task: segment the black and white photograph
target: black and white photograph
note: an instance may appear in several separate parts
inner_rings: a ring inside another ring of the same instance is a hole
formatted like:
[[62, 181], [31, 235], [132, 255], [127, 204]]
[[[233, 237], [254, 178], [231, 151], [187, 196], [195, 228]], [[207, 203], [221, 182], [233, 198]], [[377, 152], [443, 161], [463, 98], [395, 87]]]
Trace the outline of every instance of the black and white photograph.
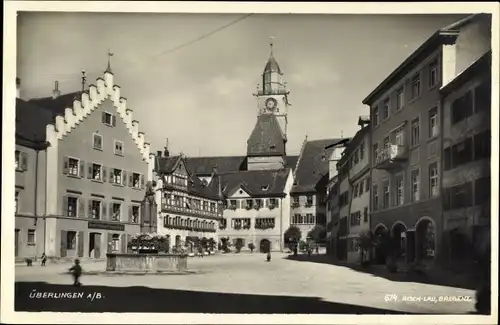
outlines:
[[278, 322], [278, 316], [297, 316], [279, 321], [294, 323], [495, 324], [498, 316], [498, 204], [499, 6], [495, 3], [442, 4], [440, 10], [400, 2], [400, 13], [385, 2], [363, 9], [352, 4], [275, 3], [185, 2], [176, 8], [174, 2], [92, 1], [84, 2], [7, 1], [4, 37], [2, 176], [2, 311], [2, 323], [100, 322], [113, 323], [217, 323]]

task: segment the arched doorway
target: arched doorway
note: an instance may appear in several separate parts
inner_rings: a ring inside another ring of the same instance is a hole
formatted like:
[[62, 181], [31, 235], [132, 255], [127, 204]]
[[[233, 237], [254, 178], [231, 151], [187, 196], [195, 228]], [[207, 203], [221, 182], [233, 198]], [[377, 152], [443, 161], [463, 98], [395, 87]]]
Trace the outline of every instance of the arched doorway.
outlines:
[[416, 227], [416, 255], [418, 259], [429, 260], [433, 260], [435, 256], [435, 240], [436, 236], [435, 231], [435, 225], [433, 220], [427, 217], [423, 217], [417, 222]]
[[405, 224], [403, 222], [399, 221], [392, 226], [392, 235], [394, 246], [395, 252], [395, 257], [399, 259], [404, 259], [406, 255], [406, 232], [407, 228]]
[[374, 234], [375, 247], [374, 248], [374, 260], [375, 264], [385, 264], [386, 259], [387, 255], [388, 244], [388, 240], [390, 236], [389, 232], [386, 226], [382, 224], [380, 224], [375, 227]]
[[266, 239], [262, 239], [260, 242], [260, 252], [262, 253], [266, 253], [270, 252], [271, 246], [271, 245], [270, 241]]
[[181, 244], [181, 236], [179, 235], [178, 234], [175, 238], [175, 245], [178, 249]]

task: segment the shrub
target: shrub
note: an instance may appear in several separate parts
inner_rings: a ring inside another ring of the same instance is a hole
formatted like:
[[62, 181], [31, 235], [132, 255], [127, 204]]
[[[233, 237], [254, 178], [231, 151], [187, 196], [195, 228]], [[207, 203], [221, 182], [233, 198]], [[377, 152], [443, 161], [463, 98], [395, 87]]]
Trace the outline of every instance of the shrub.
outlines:
[[236, 239], [235, 248], [237, 253], [241, 253], [240, 252], [244, 245], [243, 243], [243, 239], [239, 238]]
[[291, 226], [285, 231], [284, 236], [285, 240], [289, 241], [290, 242], [298, 242], [301, 238], [301, 232], [299, 228], [295, 226]]
[[254, 248], [255, 250], [255, 245], [252, 243], [250, 243], [249, 242], [248, 247], [251, 251], [253, 253]]

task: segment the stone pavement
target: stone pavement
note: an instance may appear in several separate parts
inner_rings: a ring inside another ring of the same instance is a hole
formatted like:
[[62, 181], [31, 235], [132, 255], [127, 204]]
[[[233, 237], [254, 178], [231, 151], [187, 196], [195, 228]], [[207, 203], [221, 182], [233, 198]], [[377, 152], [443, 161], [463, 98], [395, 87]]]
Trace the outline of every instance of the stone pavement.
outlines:
[[[346, 267], [287, 259], [288, 254], [274, 253], [271, 263], [265, 262], [265, 254], [225, 254], [199, 258], [193, 257], [188, 260], [188, 268], [195, 274], [181, 275], [99, 275], [84, 274], [81, 280], [83, 284], [82, 290], [95, 290], [108, 291], [107, 298], [133, 295], [136, 302], [128, 307], [150, 312], [182, 312], [265, 312], [318, 313], [378, 313], [389, 312], [458, 314], [472, 312], [474, 308], [474, 294], [472, 290], [410, 282], [398, 282], [356, 271]], [[65, 288], [65, 291], [77, 289], [71, 286], [71, 277], [66, 273], [71, 264], [25, 267], [16, 267], [16, 310], [30, 310], [30, 306], [47, 310], [57, 309], [58, 304], [38, 299], [28, 299], [28, 295], [34, 288], [39, 291]], [[78, 305], [80, 311], [96, 311], [101, 308], [105, 311], [120, 311], [124, 304], [100, 306], [95, 301], [92, 306]], [[463, 296], [470, 297], [470, 301], [454, 302], [437, 302], [423, 301], [445, 296]], [[81, 264], [85, 272], [105, 271], [105, 262]], [[418, 299], [422, 301], [403, 301], [403, 297]], [[164, 300], [163, 304], [158, 305], [157, 299]], [[77, 307], [68, 305], [69, 310]], [[147, 296], [149, 303], [144, 302]], [[370, 310], [362, 308], [375, 308]]]

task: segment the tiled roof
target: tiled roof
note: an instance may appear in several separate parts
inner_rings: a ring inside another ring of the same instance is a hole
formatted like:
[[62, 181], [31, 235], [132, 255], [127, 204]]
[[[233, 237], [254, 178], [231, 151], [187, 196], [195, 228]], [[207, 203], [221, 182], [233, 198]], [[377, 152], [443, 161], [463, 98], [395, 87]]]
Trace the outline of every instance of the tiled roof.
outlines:
[[54, 99], [53, 97], [49, 97], [33, 99], [28, 101], [39, 106], [43, 107], [52, 112], [53, 118], [55, 121], [55, 117], [59, 115], [65, 115], [65, 108], [73, 108], [73, 102], [75, 98], [80, 98], [82, 91], [77, 91], [79, 92], [74, 92], [61, 95]]
[[248, 193], [253, 197], [283, 196], [287, 179], [291, 170], [288, 168], [285, 169], [275, 170], [265, 170], [243, 171], [218, 175], [220, 177], [222, 192], [225, 197], [232, 191], [242, 186], [251, 193]]
[[190, 160], [180, 156], [172, 156], [170, 157], [163, 157], [157, 158], [156, 164], [160, 167], [156, 170], [160, 174], [168, 174], [173, 172], [179, 160], [183, 159], [189, 175], [188, 180], [188, 193], [206, 198], [218, 199], [218, 187], [207, 185], [209, 186], [204, 185], [200, 179], [190, 170], [188, 162]]
[[278, 122], [273, 114], [262, 114], [257, 119], [257, 121], [252, 133], [247, 142], [247, 156], [278, 155], [284, 156], [286, 154], [285, 149], [286, 138], [282, 132]]
[[[292, 188], [291, 193], [306, 193], [315, 192], [318, 183], [325, 175], [328, 176], [329, 170], [329, 158], [335, 147], [329, 146], [343, 139], [323, 139], [319, 140], [307, 141], [304, 145], [302, 153], [299, 159], [297, 170], [295, 172], [294, 186]], [[326, 147], [330, 147], [327, 150]]]
[[285, 168], [289, 168], [293, 170], [295, 170], [296, 165], [299, 158], [298, 154], [297, 156], [285, 156]]
[[45, 143], [46, 139], [46, 125], [53, 122], [53, 117], [50, 111], [42, 107], [37, 106], [32, 103], [16, 98], [16, 143], [18, 143], [27, 146], [38, 146]]

